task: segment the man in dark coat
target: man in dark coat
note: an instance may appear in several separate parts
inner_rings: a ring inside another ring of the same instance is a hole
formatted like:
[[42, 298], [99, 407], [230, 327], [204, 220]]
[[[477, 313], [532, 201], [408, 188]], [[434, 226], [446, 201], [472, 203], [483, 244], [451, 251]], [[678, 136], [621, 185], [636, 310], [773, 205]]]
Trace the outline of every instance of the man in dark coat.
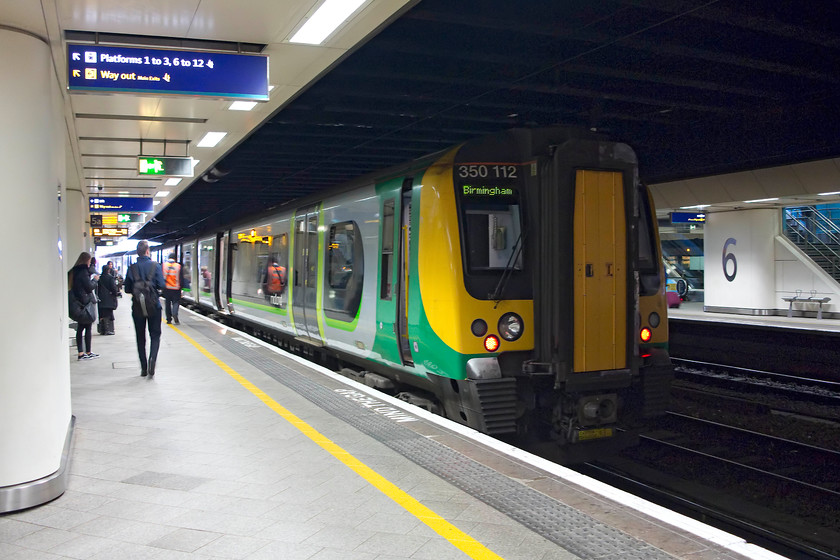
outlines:
[[99, 323], [98, 332], [102, 335], [114, 335], [114, 317], [113, 312], [117, 307], [117, 299], [119, 295], [118, 289], [114, 278], [112, 269], [109, 261], [109, 264], [104, 265], [98, 283], [98, 299]]
[[[158, 351], [160, 343], [162, 310], [159, 298], [159, 290], [163, 289], [165, 285], [160, 264], [151, 260], [148, 241], [140, 241], [137, 247], [138, 261], [130, 266], [126, 274], [124, 285], [125, 293], [132, 294], [135, 282], [151, 279], [151, 283], [158, 295], [149, 307], [147, 318], [143, 313], [140, 307], [140, 303], [133, 298], [132, 315], [135, 326], [138, 353], [141, 365], [141, 376], [154, 376]], [[150, 347], [148, 361], [145, 352], [145, 332], [147, 324], [150, 337]]]

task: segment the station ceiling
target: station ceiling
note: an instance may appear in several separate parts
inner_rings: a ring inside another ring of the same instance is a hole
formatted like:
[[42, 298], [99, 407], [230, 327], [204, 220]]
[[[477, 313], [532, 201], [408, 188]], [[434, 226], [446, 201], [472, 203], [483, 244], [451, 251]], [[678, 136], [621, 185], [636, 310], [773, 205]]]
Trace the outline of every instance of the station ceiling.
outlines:
[[167, 204], [134, 237], [165, 241], [193, 234], [334, 186], [363, 174], [443, 149], [470, 138], [516, 126], [575, 125], [603, 132], [636, 148], [642, 180], [659, 183], [840, 156], [840, 29], [840, 1], [818, 0], [804, 3], [769, 0], [624, 0], [574, 1], [542, 0], [424, 0], [393, 7], [394, 19], [355, 43], [330, 69], [299, 88]]

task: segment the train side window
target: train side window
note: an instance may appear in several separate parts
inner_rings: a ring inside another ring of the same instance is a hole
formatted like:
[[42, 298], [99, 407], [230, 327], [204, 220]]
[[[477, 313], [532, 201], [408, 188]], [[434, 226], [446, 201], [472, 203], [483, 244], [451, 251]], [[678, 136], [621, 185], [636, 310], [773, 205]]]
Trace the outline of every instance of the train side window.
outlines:
[[640, 204], [638, 230], [638, 264], [640, 272], [640, 290], [642, 295], [647, 295], [655, 293], [659, 290], [660, 285], [659, 268], [661, 267], [652, 226], [654, 217], [650, 207], [647, 192], [644, 188], [639, 194]]
[[380, 298], [384, 300], [390, 300], [392, 292], [394, 240], [394, 231], [395, 199], [392, 198], [384, 202], [382, 216], [382, 235], [381, 264], [381, 277]]
[[348, 321], [354, 320], [358, 312], [361, 300], [363, 280], [363, 257], [362, 238], [354, 221], [335, 224], [330, 227], [326, 258], [327, 272], [327, 282], [325, 283], [324, 308], [325, 313], [328, 317]]

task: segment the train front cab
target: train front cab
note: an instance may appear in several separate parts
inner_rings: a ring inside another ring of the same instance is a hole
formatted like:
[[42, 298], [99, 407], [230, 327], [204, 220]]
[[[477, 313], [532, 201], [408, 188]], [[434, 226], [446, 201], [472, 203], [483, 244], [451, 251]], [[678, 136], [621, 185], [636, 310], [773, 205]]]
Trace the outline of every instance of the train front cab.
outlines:
[[[492, 143], [468, 144], [425, 173], [420, 209], [418, 274], [424, 315], [418, 323], [420, 356], [427, 340], [458, 351], [459, 365], [439, 359], [422, 361], [439, 386], [447, 416], [491, 434], [532, 432], [538, 441], [550, 434], [565, 461], [586, 460], [634, 443], [633, 429], [640, 419], [659, 414], [668, 391], [667, 325], [660, 267], [649, 267], [642, 253], [659, 254], [646, 191], [637, 181], [635, 154], [626, 145], [554, 136], [550, 133]], [[459, 227], [429, 227], [444, 216], [457, 217]], [[519, 235], [509, 217], [523, 215], [525, 224]], [[505, 331], [505, 318], [516, 318], [516, 336]], [[435, 373], [443, 372], [463, 371], [463, 378]], [[485, 193], [483, 201], [470, 196]], [[440, 270], [449, 261], [452, 269]], [[423, 332], [424, 321], [432, 332]], [[522, 154], [523, 145], [533, 151]]]

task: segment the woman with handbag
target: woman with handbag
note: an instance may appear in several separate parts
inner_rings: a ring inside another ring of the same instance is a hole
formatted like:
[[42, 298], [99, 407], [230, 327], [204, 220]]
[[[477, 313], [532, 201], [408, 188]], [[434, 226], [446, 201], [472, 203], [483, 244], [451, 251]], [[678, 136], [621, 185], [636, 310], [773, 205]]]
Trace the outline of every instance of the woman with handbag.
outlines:
[[[68, 273], [68, 283], [70, 302], [71, 318], [77, 321], [76, 339], [78, 354], [78, 360], [94, 359], [100, 356], [91, 352], [92, 333], [91, 331], [92, 325], [96, 318], [96, 310], [94, 290], [97, 275], [91, 278], [89, 268], [92, 256], [88, 253], [82, 251], [73, 267]], [[83, 350], [82, 342], [83, 336], [85, 345]], [[72, 305], [75, 300], [76, 306]]]
[[99, 322], [97, 332], [101, 335], [114, 335], [114, 311], [118, 305], [118, 291], [109, 260], [108, 264], [103, 265], [102, 273], [98, 281], [97, 295], [99, 300], [98, 304]]

